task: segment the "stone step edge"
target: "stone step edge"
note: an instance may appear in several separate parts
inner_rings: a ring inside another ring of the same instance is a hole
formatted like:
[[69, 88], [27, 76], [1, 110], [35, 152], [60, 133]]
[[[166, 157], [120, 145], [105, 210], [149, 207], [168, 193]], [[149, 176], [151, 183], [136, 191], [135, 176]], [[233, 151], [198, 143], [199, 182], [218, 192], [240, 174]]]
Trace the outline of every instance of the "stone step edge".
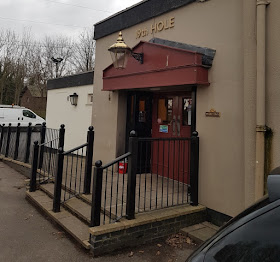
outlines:
[[[187, 227], [180, 230], [180, 233], [187, 237], [188, 237], [193, 240], [196, 244], [200, 245], [205, 242], [204, 240], [198, 237], [193, 233], [198, 230], [202, 230], [206, 228], [210, 228], [216, 231], [218, 231], [219, 227], [212, 225], [214, 226], [210, 226], [206, 223], [210, 223], [206, 221], [204, 221], [204, 222]], [[211, 235], [209, 235], [209, 238], [213, 236]]]
[[[76, 210], [71, 207], [70, 208], [68, 204], [67, 206], [67, 202], [66, 202], [62, 204], [62, 205], [70, 210], [75, 215], [86, 223], [89, 224], [90, 224], [90, 221], [81, 214]], [[87, 204], [91, 209], [91, 207], [92, 202], [83, 194], [79, 195], [76, 195], [75, 197], [80, 200]], [[50, 198], [54, 198], [52, 197], [54, 196], [53, 191], [50, 191], [42, 185], [40, 185], [39, 189], [40, 189], [46, 193]], [[117, 215], [112, 212], [111, 215], [112, 220], [117, 219]], [[109, 211], [105, 209], [105, 215], [109, 217], [110, 215]], [[101, 207], [101, 213], [103, 213], [104, 215], [104, 207]], [[62, 190], [64, 190], [63, 188]]]
[[[26, 194], [26, 199], [37, 208], [39, 209], [45, 214], [53, 220], [51, 221], [53, 221], [61, 227], [74, 239], [82, 246], [86, 249], [88, 250], [90, 249], [90, 245], [89, 240], [83, 240], [81, 239], [72, 232], [71, 229], [66, 226], [57, 219], [54, 212], [51, 212], [44, 208], [42, 204], [34, 198], [33, 197], [30, 192], [27, 191]], [[62, 211], [64, 209], [65, 212], [69, 212], [71, 214], [70, 212], [66, 210], [62, 207], [61, 208]]]
[[67, 202], [63, 204], [63, 207], [79, 219], [88, 226], [89, 226], [91, 221], [89, 220], [91, 219], [89, 219], [82, 214], [76, 209], [71, 206], [70, 206]]
[[[89, 226], [90, 224], [90, 220], [83, 215], [76, 209], [67, 204], [67, 201], [63, 203], [62, 206], [66, 209], [72, 214], [82, 221], [84, 223]], [[42, 186], [40, 186], [40, 190], [47, 194], [52, 200], [53, 198], [54, 193], [50, 191], [46, 188]], [[77, 197], [77, 199], [83, 202], [85, 202], [84, 201]], [[89, 207], [90, 209], [90, 206]]]
[[[40, 189], [46, 193], [49, 197], [53, 198], [54, 194], [54, 192], [53, 191], [49, 191], [48, 189], [43, 186], [45, 185], [40, 185], [39, 188]], [[81, 200], [85, 203], [89, 205], [90, 207], [91, 205], [91, 201], [90, 201], [86, 198], [84, 194], [80, 194], [82, 195], [75, 195], [75, 197]], [[74, 197], [74, 191], [68, 190], [70, 189], [66, 188], [66, 192], [67, 192], [73, 195]], [[65, 188], [63, 185], [62, 190], [65, 190]], [[54, 183], [53, 184], [54, 186]]]

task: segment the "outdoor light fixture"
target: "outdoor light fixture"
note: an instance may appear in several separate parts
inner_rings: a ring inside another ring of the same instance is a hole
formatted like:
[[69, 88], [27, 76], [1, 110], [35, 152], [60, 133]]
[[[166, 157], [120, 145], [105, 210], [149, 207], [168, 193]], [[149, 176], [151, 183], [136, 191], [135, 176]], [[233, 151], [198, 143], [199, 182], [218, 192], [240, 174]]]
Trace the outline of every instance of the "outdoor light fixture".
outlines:
[[122, 32], [119, 32], [119, 36], [116, 43], [109, 47], [108, 51], [110, 51], [110, 52], [114, 66], [117, 69], [122, 69], [126, 68], [127, 60], [130, 55], [142, 64], [143, 64], [143, 53], [137, 53], [133, 52], [131, 48], [125, 43], [122, 36]]
[[74, 94], [70, 95], [70, 101], [71, 105], [77, 106], [78, 97], [77, 93], [72, 93]]
[[56, 67], [56, 79], [58, 76], [58, 70], [59, 62], [60, 64], [63, 60], [63, 58], [57, 58], [51, 57], [51, 60], [55, 63]]

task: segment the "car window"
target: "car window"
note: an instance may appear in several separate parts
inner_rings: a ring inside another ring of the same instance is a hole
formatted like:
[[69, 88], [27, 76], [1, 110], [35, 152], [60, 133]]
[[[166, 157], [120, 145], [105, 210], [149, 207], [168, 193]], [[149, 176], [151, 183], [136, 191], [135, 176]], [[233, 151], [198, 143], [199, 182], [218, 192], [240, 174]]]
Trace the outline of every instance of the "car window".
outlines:
[[265, 261], [270, 262], [279, 261], [280, 255], [280, 214], [280, 207], [278, 206], [265, 213], [246, 223], [227, 235], [211, 247], [206, 254], [204, 261], [214, 262], [246, 262], [248, 261], [261, 262]]
[[23, 116], [30, 118], [36, 118], [36, 115], [32, 112], [28, 110], [23, 110]]
[[269, 204], [270, 203], [268, 195], [266, 195], [258, 201], [246, 209], [235, 217], [233, 218], [227, 223], [222, 227], [221, 227], [219, 231], [223, 230], [224, 228], [229, 226], [229, 225], [234, 223], [244, 217], [251, 213], [252, 213], [265, 206]]

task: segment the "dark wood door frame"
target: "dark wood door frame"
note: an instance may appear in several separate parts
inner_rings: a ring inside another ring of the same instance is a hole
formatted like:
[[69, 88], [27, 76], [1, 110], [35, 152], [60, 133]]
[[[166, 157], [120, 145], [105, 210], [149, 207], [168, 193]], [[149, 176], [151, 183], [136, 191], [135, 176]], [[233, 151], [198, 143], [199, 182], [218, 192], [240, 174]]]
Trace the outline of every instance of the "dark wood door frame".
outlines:
[[[127, 121], [126, 126], [126, 133], [127, 141], [129, 136], [130, 131], [135, 129], [136, 127], [136, 116], [138, 111], [137, 108], [137, 104], [140, 96], [148, 95], [152, 96], [152, 92], [138, 92], [132, 91], [127, 93], [127, 118], [126, 116]], [[192, 88], [191, 86], [192, 109], [191, 118], [192, 116], [191, 133], [198, 130], [196, 130], [196, 126], [197, 98], [197, 86], [193, 86]], [[133, 112], [134, 114], [132, 118], [132, 122], [130, 123], [129, 124], [130, 118], [131, 107], [133, 107]], [[133, 105], [131, 105], [131, 96], [135, 97], [134, 98], [133, 101]], [[183, 93], [181, 90], [177, 92]], [[187, 91], [190, 88], [186, 88]]]
[[[134, 92], [132, 91], [127, 93], [127, 113], [126, 120], [127, 118], [126, 127], [126, 149], [128, 149], [128, 141], [129, 135], [131, 130], [135, 130], [137, 134], [137, 136], [142, 137], [144, 135], [140, 133], [142, 132], [138, 130], [141, 125], [138, 121], [139, 121], [139, 102], [141, 97], [145, 97], [146, 95], [148, 102], [147, 107], [152, 107], [152, 93], [150, 92]], [[148, 134], [148, 129], [150, 124], [150, 131], [152, 127], [151, 124], [152, 119], [152, 115], [147, 115], [147, 130], [143, 133], [147, 133], [144, 137], [150, 137], [150, 133]], [[152, 108], [150, 108], [150, 112], [148, 113], [152, 114]], [[132, 96], [133, 98], [133, 104], [131, 104], [132, 102]], [[132, 114], [131, 116], [131, 112], [132, 110]]]
[[192, 101], [192, 109], [191, 116], [192, 120], [191, 127], [191, 135], [195, 130], [196, 132], [196, 115], [197, 99], [196, 101], [197, 97], [197, 87], [195, 86], [193, 87], [192, 88], [192, 95], [191, 93]]

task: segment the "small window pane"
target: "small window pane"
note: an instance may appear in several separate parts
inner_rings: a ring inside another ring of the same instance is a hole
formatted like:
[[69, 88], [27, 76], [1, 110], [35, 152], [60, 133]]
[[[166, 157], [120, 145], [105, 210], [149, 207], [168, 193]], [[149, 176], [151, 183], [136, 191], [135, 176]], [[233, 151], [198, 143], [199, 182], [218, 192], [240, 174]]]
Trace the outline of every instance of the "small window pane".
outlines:
[[23, 110], [23, 116], [30, 118], [36, 118], [36, 115], [30, 111], [28, 110]]
[[92, 104], [93, 102], [93, 94], [88, 94], [88, 98], [87, 101], [88, 99], [87, 103], [89, 104]]
[[158, 100], [158, 123], [161, 124], [169, 124], [172, 120], [173, 101], [172, 99], [165, 98], [161, 98], [159, 99]]
[[139, 122], [146, 122], [146, 115], [145, 100], [142, 98], [140, 98], [139, 103]]
[[190, 98], [183, 98], [183, 126], [190, 126], [191, 124], [191, 119], [192, 103], [192, 99]]
[[130, 113], [130, 123], [133, 123], [134, 119], [134, 97], [132, 94], [131, 98]]

